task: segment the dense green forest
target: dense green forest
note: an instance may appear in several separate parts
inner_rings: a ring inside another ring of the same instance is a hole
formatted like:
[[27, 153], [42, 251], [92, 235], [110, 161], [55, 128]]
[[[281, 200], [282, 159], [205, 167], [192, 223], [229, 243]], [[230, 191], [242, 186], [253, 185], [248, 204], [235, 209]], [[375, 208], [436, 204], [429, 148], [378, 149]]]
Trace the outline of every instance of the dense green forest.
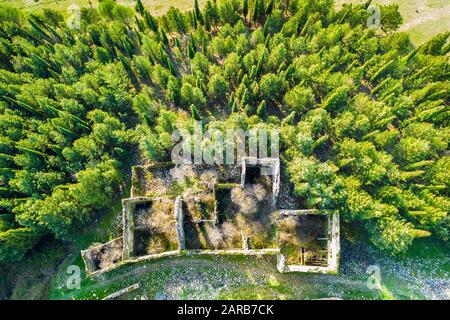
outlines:
[[196, 0], [194, 10], [184, 13], [173, 7], [162, 17], [153, 17], [138, 0], [134, 11], [111, 0], [102, 0], [98, 9], [82, 8], [80, 28], [68, 26], [59, 12], [47, 9], [41, 14], [26, 14], [15, 8], [0, 5], [0, 262], [17, 262], [46, 234], [65, 240], [71, 231], [88, 223], [97, 211], [112, 205], [113, 199], [121, 194], [134, 155], [150, 161], [168, 161], [174, 143], [170, 135], [177, 127], [192, 130], [194, 119], [203, 119], [206, 128], [264, 128], [280, 130], [283, 168], [305, 208], [339, 209], [344, 221], [358, 221], [367, 229], [373, 244], [394, 254], [404, 252], [415, 238], [431, 236], [447, 241], [449, 236], [450, 158], [448, 154], [449, 126], [450, 68], [448, 58], [450, 32], [439, 35], [419, 47], [414, 47], [407, 34], [395, 32], [402, 22], [397, 5], [381, 6], [381, 28], [377, 30], [367, 28], [369, 2], [359, 5], [345, 5], [337, 12], [331, 0], [254, 0], [208, 1], [202, 10]]

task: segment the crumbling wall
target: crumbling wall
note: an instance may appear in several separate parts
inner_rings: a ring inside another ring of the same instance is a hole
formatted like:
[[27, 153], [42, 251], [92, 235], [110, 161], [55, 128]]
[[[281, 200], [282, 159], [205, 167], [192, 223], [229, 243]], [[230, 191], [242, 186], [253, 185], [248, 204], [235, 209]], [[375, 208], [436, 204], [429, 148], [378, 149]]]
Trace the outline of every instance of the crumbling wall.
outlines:
[[81, 255], [85, 265], [85, 270], [88, 275], [92, 274], [102, 269], [105, 269], [110, 267], [121, 262], [121, 254], [123, 243], [123, 237], [120, 237], [103, 244], [94, 245], [85, 250], [81, 250]]
[[142, 195], [142, 192], [144, 188], [142, 181], [143, 168], [140, 166], [133, 166], [132, 169], [131, 182], [131, 186], [130, 197], [132, 198], [136, 196]]
[[123, 260], [128, 260], [133, 253], [134, 245], [134, 207], [133, 203], [131, 199], [122, 199], [123, 214], [122, 218], [123, 228], [123, 250], [122, 254]]
[[279, 158], [263, 158], [247, 157], [243, 157], [241, 167], [242, 165], [241, 178], [241, 188], [244, 188], [246, 179], [247, 171], [248, 166], [261, 166], [261, 173], [264, 175], [268, 175], [272, 176], [272, 205], [276, 207], [277, 200], [280, 190], [280, 162]]
[[180, 250], [184, 250], [185, 248], [185, 235], [183, 225], [183, 215], [182, 204], [182, 200], [181, 196], [178, 196], [175, 201], [174, 211], [175, 217], [176, 228], [178, 244], [178, 249]]
[[330, 272], [336, 273], [339, 268], [340, 246], [340, 233], [339, 216], [339, 212], [333, 212], [329, 217], [329, 223], [330, 223], [329, 227], [328, 256], [328, 267], [330, 270]]
[[199, 250], [188, 250], [184, 253], [188, 255], [242, 255], [257, 256], [279, 254], [281, 249], [277, 248], [267, 248], [265, 249], [246, 249], [248, 250], [240, 249], [235, 249], [203, 250], [205, 249]]
[[241, 229], [242, 244], [244, 252], [249, 252], [248, 239], [248, 238], [242, 231]]
[[142, 256], [134, 258], [128, 261], [129, 262], [139, 262], [151, 260], [154, 260], [166, 257], [175, 256], [179, 256], [180, 254], [180, 250], [175, 250], [173, 251], [168, 251], [160, 253], [153, 254], [147, 255]]
[[327, 232], [328, 236], [327, 241], [327, 266], [292, 265], [287, 265], [285, 255], [281, 254], [277, 256], [277, 269], [281, 272], [301, 272], [324, 273], [337, 273], [339, 265], [340, 244], [339, 213], [336, 211], [309, 209], [303, 210], [281, 210], [276, 213], [281, 217], [312, 214], [327, 214]]
[[275, 207], [277, 203], [277, 199], [280, 191], [280, 162], [279, 158], [275, 158], [277, 159], [272, 159], [273, 173], [273, 195], [272, 193], [273, 200], [273, 204]]
[[121, 290], [115, 292], [109, 295], [102, 299], [103, 300], [114, 300], [124, 295], [140, 288], [139, 283], [137, 283]]
[[128, 260], [133, 256], [134, 252], [134, 242], [135, 220], [135, 208], [136, 204], [145, 202], [152, 201], [152, 198], [146, 197], [132, 197], [134, 198], [122, 199], [123, 213], [123, 260]]
[[93, 256], [90, 253], [90, 249], [85, 249], [87, 250], [81, 250], [81, 255], [85, 265], [85, 270], [87, 274], [90, 274], [96, 271], [97, 270], [96, 263]]

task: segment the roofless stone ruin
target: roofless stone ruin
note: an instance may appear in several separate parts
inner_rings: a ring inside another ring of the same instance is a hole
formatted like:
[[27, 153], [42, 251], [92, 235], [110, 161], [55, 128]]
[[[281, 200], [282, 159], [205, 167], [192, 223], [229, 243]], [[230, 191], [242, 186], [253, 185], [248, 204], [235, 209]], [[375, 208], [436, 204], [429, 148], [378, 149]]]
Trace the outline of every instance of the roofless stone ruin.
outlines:
[[81, 252], [87, 274], [91, 276], [100, 274], [126, 264], [172, 256], [195, 255], [277, 255], [277, 268], [279, 272], [301, 272], [334, 273], [338, 271], [340, 246], [339, 241], [339, 214], [335, 211], [310, 209], [306, 210], [298, 209], [289, 189], [281, 177], [279, 158], [258, 158], [246, 157], [237, 165], [175, 165], [171, 163], [159, 163], [133, 167], [132, 177], [131, 198], [122, 200], [123, 210], [123, 236], [103, 244], [96, 244]]

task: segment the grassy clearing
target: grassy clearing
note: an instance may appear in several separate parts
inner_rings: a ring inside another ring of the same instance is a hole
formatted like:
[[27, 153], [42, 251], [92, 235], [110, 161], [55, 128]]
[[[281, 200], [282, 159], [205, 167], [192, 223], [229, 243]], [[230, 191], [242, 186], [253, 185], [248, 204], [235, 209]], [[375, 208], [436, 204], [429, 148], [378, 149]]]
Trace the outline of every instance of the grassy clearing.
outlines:
[[[46, 8], [57, 10], [68, 16], [70, 15], [70, 7], [74, 5], [81, 7], [97, 7], [99, 2], [98, 0], [40, 0], [37, 1], [33, 0], [0, 0], [0, 4], [10, 4], [31, 12], [38, 12]], [[172, 6], [176, 7], [183, 11], [190, 9], [193, 7], [194, 0], [142, 0], [143, 4], [149, 9], [152, 14], [156, 15], [160, 15], [166, 12]], [[116, 2], [126, 5], [134, 6], [135, 1], [129, 0], [119, 0]], [[202, 5], [207, 1], [205, 0], [201, 0], [198, 2]]]
[[[435, 35], [450, 30], [450, 3], [446, 0], [374, 0], [373, 4], [385, 4], [398, 3], [400, 7], [400, 11], [404, 19], [404, 23], [400, 30], [409, 33], [414, 44], [420, 44], [428, 40]], [[39, 12], [45, 8], [49, 8], [57, 10], [61, 12], [66, 16], [70, 15], [70, 6], [75, 4], [81, 7], [98, 6], [98, 0], [37, 0], [23, 0], [19, 1], [5, 0], [0, 0], [0, 4], [6, 3], [17, 6], [30, 12]], [[183, 11], [190, 10], [193, 6], [194, 0], [142, 0], [143, 4], [155, 15], [160, 15], [166, 12], [172, 6], [177, 7]], [[335, 0], [337, 7], [347, 2], [360, 3], [366, 2], [366, 0]], [[118, 2], [124, 5], [134, 5], [134, 1], [130, 0], [118, 0]], [[200, 5], [204, 4], [207, 0], [199, 0]]]
[[[383, 4], [383, 5], [395, 3], [399, 4], [400, 11], [404, 19], [404, 22], [399, 31], [405, 32], [409, 33], [412, 41], [417, 45], [425, 42], [435, 35], [450, 30], [450, 3], [446, 0], [373, 0], [372, 4]], [[336, 0], [337, 5], [348, 2], [359, 3], [363, 3], [367, 0]]]
[[139, 282], [140, 288], [125, 298], [130, 299], [281, 299], [311, 299], [331, 296], [341, 290], [343, 298], [350, 298], [354, 297], [372, 299], [377, 298], [378, 294], [369, 290], [363, 286], [355, 286], [355, 281], [342, 282], [322, 275], [305, 275], [287, 274], [283, 275], [276, 272], [274, 265], [274, 257], [267, 257], [261, 258], [238, 256], [208, 256], [200, 257], [169, 258], [125, 266], [103, 275], [96, 280], [84, 278], [80, 290], [69, 290], [63, 287], [54, 290], [50, 297], [54, 299], [100, 299], [116, 291]]

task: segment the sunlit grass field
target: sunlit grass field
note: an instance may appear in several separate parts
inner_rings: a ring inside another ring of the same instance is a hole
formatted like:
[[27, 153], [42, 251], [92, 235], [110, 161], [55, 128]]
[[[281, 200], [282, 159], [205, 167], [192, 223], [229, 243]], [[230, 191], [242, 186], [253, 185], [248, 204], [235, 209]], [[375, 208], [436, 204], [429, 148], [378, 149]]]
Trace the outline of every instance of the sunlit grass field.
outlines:
[[[58, 10], [64, 14], [69, 15], [69, 9], [73, 4], [83, 7], [97, 7], [99, 0], [20, 0], [0, 0], [0, 4], [5, 3], [11, 4], [29, 11], [34, 12], [47, 8]], [[159, 15], [164, 13], [172, 6], [177, 7], [181, 10], [187, 10], [193, 7], [194, 0], [142, 0], [143, 4], [155, 15]], [[126, 5], [134, 6], [136, 1], [130, 0], [119, 0], [116, 2]], [[203, 5], [207, 0], [200, 0], [199, 3]]]
[[[374, 4], [378, 3], [382, 4], [399, 3], [401, 12], [404, 18], [404, 23], [400, 30], [409, 33], [414, 43], [420, 44], [426, 41], [436, 34], [450, 30], [450, 2], [447, 0], [373, 0]], [[24, 9], [31, 12], [37, 12], [45, 8], [51, 8], [59, 11], [68, 17], [70, 11], [70, 7], [75, 4], [81, 7], [97, 7], [99, 0], [4, 0], [0, 0], [0, 4], [7, 3]], [[193, 6], [194, 0], [142, 0], [143, 4], [155, 15], [160, 15], [167, 11], [171, 6], [177, 7], [181, 10], [190, 10]], [[336, 0], [336, 5], [338, 6], [346, 2], [362, 3], [367, 0]], [[131, 0], [118, 0], [119, 3], [126, 5], [134, 6], [135, 1]], [[207, 0], [200, 0], [199, 2], [202, 6]]]
[[[421, 44], [428, 40], [435, 35], [443, 32], [450, 31], [450, 1], [446, 0], [373, 0], [372, 4], [385, 4], [398, 3], [404, 22], [399, 31], [401, 31], [409, 33], [412, 40], [415, 44]], [[367, 2], [365, 0], [335, 0], [336, 4], [339, 5], [346, 2], [361, 3]]]

